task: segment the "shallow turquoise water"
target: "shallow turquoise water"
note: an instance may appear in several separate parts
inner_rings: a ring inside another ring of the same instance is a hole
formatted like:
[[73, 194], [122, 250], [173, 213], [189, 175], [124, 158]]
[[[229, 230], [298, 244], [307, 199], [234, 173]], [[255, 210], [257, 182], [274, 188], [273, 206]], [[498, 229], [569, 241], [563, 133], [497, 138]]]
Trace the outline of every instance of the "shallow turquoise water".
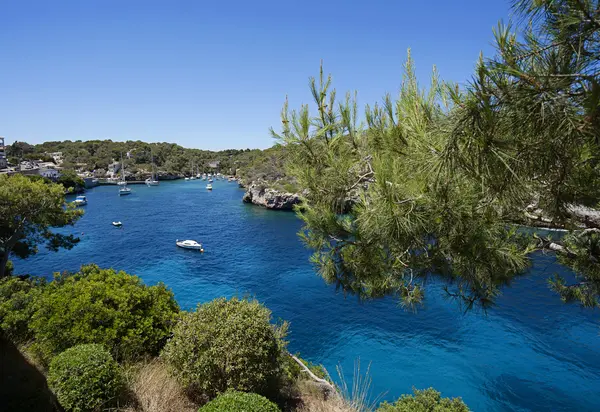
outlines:
[[[54, 271], [75, 270], [82, 264], [91, 262], [137, 274], [150, 284], [162, 281], [172, 288], [181, 306], [185, 309], [220, 296], [253, 295], [268, 306], [276, 317], [291, 321], [290, 350], [314, 362], [323, 363], [335, 377], [338, 363], [342, 366], [348, 382], [352, 380], [354, 361], [360, 358], [363, 371], [370, 362], [373, 396], [386, 392], [384, 399], [391, 399], [417, 388], [435, 387], [446, 396], [460, 396], [476, 411], [523, 411], [600, 410], [600, 312], [562, 304], [547, 288], [546, 276], [565, 271], [548, 256], [538, 255], [531, 271], [505, 290], [496, 307], [486, 315], [476, 312], [463, 314], [455, 303], [444, 298], [439, 285], [428, 284], [426, 306], [416, 314], [404, 312], [391, 298], [361, 303], [353, 297], [345, 297], [315, 275], [308, 261], [309, 253], [295, 236], [302, 224], [292, 213], [267, 211], [241, 202], [242, 191], [233, 183], [214, 181], [214, 192], [207, 192], [203, 181], [161, 182], [159, 187], [132, 186], [134, 194], [119, 198], [116, 187], [98, 187], [87, 192], [86, 214], [70, 232], [83, 233], [81, 242], [72, 251], [44, 252], [25, 261], [15, 260], [16, 272], [49, 275]], [[204, 254], [175, 248], [176, 238], [201, 240], [207, 250]], [[114, 228], [110, 223], [119, 219], [124, 225], [122, 229]]]

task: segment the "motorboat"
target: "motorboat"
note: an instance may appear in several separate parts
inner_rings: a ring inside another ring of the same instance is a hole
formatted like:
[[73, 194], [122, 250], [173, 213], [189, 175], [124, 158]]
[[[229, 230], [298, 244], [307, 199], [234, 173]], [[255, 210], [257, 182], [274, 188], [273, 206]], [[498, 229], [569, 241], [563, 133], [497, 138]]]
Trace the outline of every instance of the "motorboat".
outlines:
[[209, 183], [212, 183], [213, 181], [212, 177], [211, 179], [210, 177], [208, 180]]
[[127, 187], [128, 186], [124, 186], [120, 188], [119, 189], [119, 196], [127, 195], [131, 194], [131, 188]]
[[118, 221], [117, 222], [113, 221], [112, 224], [112, 225], [116, 227], [120, 227], [122, 226], [122, 222]]
[[117, 185], [122, 186], [124, 186], [128, 183], [125, 181], [119, 181], [118, 180]]
[[204, 252], [204, 250], [201, 244], [193, 240], [179, 240], [177, 239], [175, 244], [179, 247], [186, 249], [198, 250], [202, 252]]
[[145, 181], [146, 185], [149, 186], [157, 186], [159, 185], [159, 181], [151, 178], [147, 178]]
[[187, 180], [191, 180], [190, 179], [189, 177], [185, 177], [186, 182]]
[[86, 196], [80, 195], [81, 196], [77, 196], [74, 202], [73, 202], [75, 206], [83, 206], [88, 204]]
[[206, 185], [206, 189], [210, 191], [214, 188], [212, 186], [210, 183]]

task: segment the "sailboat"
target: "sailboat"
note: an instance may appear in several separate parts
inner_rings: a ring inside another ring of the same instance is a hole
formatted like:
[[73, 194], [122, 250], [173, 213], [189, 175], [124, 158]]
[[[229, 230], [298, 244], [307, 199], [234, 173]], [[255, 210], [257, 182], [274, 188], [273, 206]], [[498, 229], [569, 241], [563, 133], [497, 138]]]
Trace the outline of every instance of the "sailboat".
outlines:
[[127, 187], [125, 176], [123, 159], [122, 152], [121, 154], [121, 161], [122, 181], [118, 183], [121, 187], [119, 189], [119, 196], [128, 195], [131, 193], [131, 189]]
[[152, 149], [151, 151], [152, 167], [152, 172], [151, 177], [145, 180], [146, 185], [149, 186], [158, 186], [159, 184], [159, 182], [156, 177], [155, 170], [155, 165], [152, 153]]
[[196, 178], [194, 174], [194, 162], [192, 158], [191, 165], [190, 178], [191, 180], [195, 180]]

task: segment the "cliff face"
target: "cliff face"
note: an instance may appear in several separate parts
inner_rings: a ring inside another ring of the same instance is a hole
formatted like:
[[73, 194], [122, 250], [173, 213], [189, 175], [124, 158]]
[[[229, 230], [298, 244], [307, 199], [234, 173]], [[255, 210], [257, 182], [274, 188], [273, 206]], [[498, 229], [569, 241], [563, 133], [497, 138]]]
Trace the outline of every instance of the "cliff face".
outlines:
[[242, 200], [246, 203], [250, 203], [274, 210], [292, 210], [293, 206], [300, 203], [299, 195], [294, 193], [287, 193], [266, 187], [260, 184], [253, 183], [248, 185]]

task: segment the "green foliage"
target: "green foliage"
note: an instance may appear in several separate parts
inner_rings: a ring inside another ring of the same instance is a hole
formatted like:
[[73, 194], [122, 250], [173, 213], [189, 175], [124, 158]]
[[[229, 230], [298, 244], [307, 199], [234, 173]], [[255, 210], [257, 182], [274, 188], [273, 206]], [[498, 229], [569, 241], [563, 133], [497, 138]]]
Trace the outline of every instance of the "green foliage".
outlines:
[[459, 398], [442, 398], [440, 393], [432, 388], [422, 390], [413, 389], [414, 395], [404, 395], [392, 404], [385, 402], [378, 408], [377, 412], [468, 412], [469, 410], [466, 404]]
[[[150, 173], [153, 159], [160, 173], [188, 174], [200, 172], [215, 171], [208, 165], [214, 161], [220, 162], [218, 170], [224, 173], [233, 173], [238, 165], [238, 159], [243, 166], [249, 149], [243, 150], [230, 149], [217, 152], [195, 149], [187, 149], [172, 143], [147, 143], [139, 141], [114, 142], [110, 140], [68, 141], [61, 141], [47, 142], [34, 146], [32, 150], [37, 153], [52, 152], [62, 152], [64, 161], [63, 166], [88, 171], [103, 169], [107, 170], [108, 166], [115, 161], [120, 161], [121, 154], [130, 153], [131, 157], [123, 159], [127, 169], [131, 172]], [[190, 169], [194, 164], [194, 171]], [[258, 149], [251, 152], [260, 152]]]
[[331, 78], [325, 79], [321, 70], [320, 81], [312, 80], [311, 85], [318, 113], [311, 117], [308, 106], [289, 113], [286, 105], [282, 113], [282, 134], [273, 133], [287, 149], [288, 171], [307, 192], [301, 214], [305, 227], [301, 235], [306, 244], [315, 250], [312, 260], [325, 280], [363, 298], [370, 298], [391, 294], [399, 297], [404, 306], [413, 307], [423, 300], [422, 280], [434, 273], [453, 286], [448, 291], [470, 307], [476, 304], [485, 308], [491, 305], [501, 286], [527, 267], [527, 247], [522, 248], [522, 239], [503, 221], [503, 210], [497, 199], [483, 198], [480, 182], [459, 171], [450, 171], [444, 167], [445, 119], [450, 107], [440, 105], [447, 100], [447, 85], [439, 81], [435, 73], [427, 94], [419, 88], [410, 55], [400, 95], [395, 101], [387, 95], [382, 106], [366, 107], [367, 126], [357, 124], [356, 102], [352, 94], [339, 104], [335, 101], [335, 91], [330, 88]]
[[22, 259], [36, 253], [38, 244], [45, 244], [48, 249], [55, 251], [61, 248], [71, 248], [80, 240], [72, 235], [65, 235], [53, 232], [50, 228], [61, 227], [73, 224], [84, 212], [65, 204], [64, 191], [62, 186], [28, 178], [19, 174], [12, 176], [0, 175], [0, 278], [5, 277], [5, 268], [11, 252]]
[[8, 277], [0, 280], [0, 328], [11, 341], [18, 343], [25, 343], [33, 338], [32, 334], [29, 328], [29, 322], [34, 312], [34, 308], [33, 303], [38, 300], [42, 292], [42, 288], [44, 284], [44, 280], [40, 278], [27, 278], [25, 279]]
[[575, 272], [577, 280], [574, 284], [568, 284], [564, 278], [559, 276], [554, 276], [550, 281], [551, 288], [559, 294], [564, 302], [578, 302], [585, 307], [596, 308], [600, 308], [600, 264], [598, 263], [600, 258], [600, 229], [586, 229], [588, 230], [579, 231], [566, 235], [563, 241], [568, 252], [559, 255], [559, 261], [564, 264], [572, 268]]
[[199, 409], [199, 412], [279, 412], [280, 410], [277, 405], [260, 395], [253, 393], [249, 393], [234, 391], [227, 391]]
[[284, 163], [286, 158], [286, 151], [280, 144], [273, 147], [262, 151], [250, 153], [251, 157], [245, 164], [241, 165], [237, 171], [237, 176], [241, 178], [242, 182], [247, 185], [253, 182], [263, 182], [278, 189], [294, 193], [297, 189], [294, 178], [286, 174]]
[[174, 373], [183, 385], [195, 392], [212, 397], [229, 389], [253, 392], [271, 396], [276, 393], [280, 386], [284, 368], [283, 352], [286, 344], [283, 340], [288, 325], [277, 326], [270, 324], [271, 312], [257, 301], [221, 298], [198, 306], [195, 312], [185, 313], [175, 328], [173, 336], [166, 345], [162, 355], [169, 363]]
[[123, 387], [123, 378], [119, 366], [113, 359], [110, 354], [102, 345], [94, 344], [85, 344], [70, 348], [60, 354], [53, 359], [49, 367], [48, 380], [49, 385], [56, 394], [61, 405], [69, 412], [90, 412], [107, 409], [117, 400]]
[[112, 269], [101, 269], [95, 265], [82, 266], [79, 272], [71, 274], [61, 274], [43, 288], [43, 293], [34, 301], [34, 312], [31, 319], [30, 328], [35, 339], [32, 349], [45, 363], [54, 356], [72, 346], [87, 343], [98, 343], [109, 349], [116, 359], [134, 359], [146, 355], [157, 355], [166, 341], [177, 318], [179, 309], [172, 292], [162, 284], [151, 286], [144, 285], [139, 278], [121, 271], [117, 272]]
[[[358, 121], [356, 95], [349, 94], [339, 102], [330, 77], [311, 78], [310, 85], [316, 111], [306, 106], [290, 111], [283, 105], [281, 133], [271, 132], [285, 148], [287, 174], [296, 179], [298, 186], [307, 190], [300, 216], [306, 224], [300, 236], [315, 251], [312, 260], [325, 280], [365, 299], [394, 294], [404, 306], [413, 308], [424, 300], [422, 281], [433, 274], [448, 283], [447, 293], [467, 306], [489, 308], [504, 286], [528, 267], [533, 240], [514, 230], [514, 224], [526, 221], [525, 208], [532, 203], [550, 216], [554, 224], [568, 227], [575, 223], [569, 210], [571, 204], [595, 205], [600, 203], [600, 85], [597, 61], [600, 56], [597, 15], [600, 8], [598, 1], [552, 0], [533, 1], [524, 0], [518, 2], [515, 10], [534, 22], [516, 34], [510, 26], [500, 26], [495, 32], [498, 54], [490, 60], [481, 60], [471, 83], [463, 90], [439, 79], [434, 70], [429, 88], [420, 88], [409, 53], [400, 93], [395, 99], [386, 94], [381, 103], [366, 107], [364, 124]], [[595, 277], [599, 260], [590, 258], [586, 267], [572, 258], [568, 258], [588, 286]], [[586, 292], [572, 294], [591, 304], [590, 294], [598, 290], [587, 286]], [[577, 256], [595, 256], [589, 248]]]
[[62, 184], [67, 192], [79, 191], [84, 188], [85, 184], [83, 179], [76, 174], [74, 170], [63, 170], [57, 180], [57, 184]]

